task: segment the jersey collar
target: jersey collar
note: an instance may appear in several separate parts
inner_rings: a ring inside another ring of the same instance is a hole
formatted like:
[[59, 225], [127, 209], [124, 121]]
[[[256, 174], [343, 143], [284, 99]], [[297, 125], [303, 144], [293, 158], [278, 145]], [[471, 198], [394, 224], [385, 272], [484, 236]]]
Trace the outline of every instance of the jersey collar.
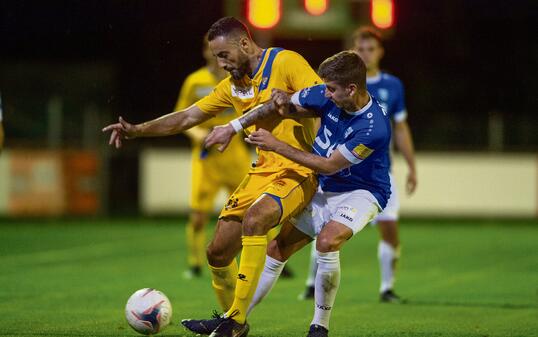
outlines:
[[267, 48], [265, 49], [264, 49], [260, 58], [260, 60], [256, 68], [249, 77], [251, 79], [253, 79], [259, 70], [264, 60], [266, 52], [269, 49]]
[[364, 107], [357, 111], [352, 112], [348, 112], [344, 110], [347, 114], [351, 115], [355, 115], [356, 116], [361, 114], [368, 110], [372, 105], [372, 101], [373, 101], [370, 95], [371, 94], [367, 94], [369, 95], [369, 100], [367, 104]]

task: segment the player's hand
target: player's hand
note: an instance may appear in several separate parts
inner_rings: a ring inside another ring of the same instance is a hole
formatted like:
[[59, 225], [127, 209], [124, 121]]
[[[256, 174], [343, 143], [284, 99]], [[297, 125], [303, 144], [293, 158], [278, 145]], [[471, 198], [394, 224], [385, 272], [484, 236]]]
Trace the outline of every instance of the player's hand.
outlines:
[[271, 151], [275, 151], [282, 142], [278, 140], [268, 131], [264, 129], [259, 129], [247, 136], [245, 139], [246, 142], [257, 146], [262, 150]]
[[106, 132], [111, 131], [111, 133], [109, 141], [109, 145], [114, 145], [117, 149], [121, 147], [123, 139], [131, 139], [135, 138], [140, 135], [137, 126], [129, 123], [120, 116], [118, 123], [108, 125], [102, 129], [102, 132]]
[[289, 94], [281, 90], [277, 89], [272, 89], [271, 98], [272, 101], [276, 108], [278, 112], [281, 116], [285, 116], [289, 114], [291, 100]]
[[224, 125], [217, 126], [209, 133], [205, 139], [204, 146], [205, 148], [209, 148], [214, 145], [221, 144], [217, 148], [218, 151], [223, 152], [227, 147], [235, 134], [235, 130], [233, 128], [229, 123]]
[[417, 181], [416, 172], [413, 170], [408, 173], [406, 184], [406, 191], [408, 195], [412, 195], [413, 194], [415, 190], [417, 185]]

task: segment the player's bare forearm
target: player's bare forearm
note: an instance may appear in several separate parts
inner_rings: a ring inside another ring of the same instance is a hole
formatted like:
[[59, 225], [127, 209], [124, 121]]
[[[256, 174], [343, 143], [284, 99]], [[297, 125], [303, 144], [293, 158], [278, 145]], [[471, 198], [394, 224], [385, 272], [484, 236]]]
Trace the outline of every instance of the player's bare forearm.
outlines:
[[153, 120], [136, 125], [137, 131], [137, 137], [151, 137], [166, 136], [181, 133], [211, 118], [212, 116], [201, 113], [191, 114], [186, 111], [178, 111], [165, 115]]
[[240, 117], [239, 116], [239, 121], [244, 129], [253, 125], [257, 122], [265, 119], [271, 117], [273, 118], [278, 116], [274, 103], [270, 101], [258, 106], [247, 112]]
[[410, 171], [416, 171], [415, 161], [414, 148], [413, 142], [409, 126], [406, 121], [395, 123], [394, 132], [394, 138], [395, 144], [397, 148], [402, 154], [408, 165]]
[[335, 167], [330, 163], [328, 158], [323, 157], [297, 149], [285, 143], [281, 142], [279, 146], [273, 151], [295, 162], [311, 169], [321, 174], [328, 175], [338, 172], [339, 168]]

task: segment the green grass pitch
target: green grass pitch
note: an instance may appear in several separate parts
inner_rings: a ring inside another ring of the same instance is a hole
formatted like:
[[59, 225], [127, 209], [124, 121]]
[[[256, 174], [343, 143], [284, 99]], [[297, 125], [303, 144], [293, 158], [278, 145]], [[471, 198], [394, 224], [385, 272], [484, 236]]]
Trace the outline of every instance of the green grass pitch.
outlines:
[[[378, 300], [377, 230], [368, 226], [345, 246], [342, 253], [342, 280], [331, 323], [330, 335], [334, 337], [379, 336], [538, 336], [538, 223], [531, 221], [471, 221], [433, 220], [405, 221], [401, 224], [402, 252], [396, 290], [410, 301], [404, 305], [380, 304]], [[184, 280], [181, 275], [185, 267], [184, 220], [163, 219], [105, 220], [11, 221], [3, 219], [0, 226], [0, 336], [137, 336], [124, 319], [124, 306], [128, 297], [137, 289], [147, 287], [157, 288], [167, 294], [173, 305], [173, 324], [163, 332], [162, 336], [194, 336], [177, 325], [182, 318], [205, 318], [217, 307], [207, 270], [201, 280]], [[250, 317], [251, 337], [305, 336], [313, 313], [313, 303], [297, 301], [297, 295], [302, 291], [308, 262], [308, 248], [290, 259], [290, 265], [297, 275], [293, 280], [280, 280], [272, 292]]]

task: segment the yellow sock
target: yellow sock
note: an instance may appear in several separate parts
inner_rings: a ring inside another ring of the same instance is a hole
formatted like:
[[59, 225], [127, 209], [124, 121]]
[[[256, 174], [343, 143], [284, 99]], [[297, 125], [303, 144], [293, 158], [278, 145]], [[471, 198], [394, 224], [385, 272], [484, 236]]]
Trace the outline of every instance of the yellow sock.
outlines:
[[225, 312], [231, 307], [234, 300], [234, 295], [238, 271], [238, 267], [237, 262], [234, 257], [232, 262], [229, 266], [223, 267], [216, 267], [209, 265], [209, 268], [211, 272], [212, 280], [212, 285], [219, 303], [223, 312]]
[[263, 270], [265, 262], [267, 246], [267, 235], [261, 236], [243, 236], [242, 239], [243, 248], [240, 263], [238, 277], [236, 282], [235, 297], [232, 306], [228, 311], [226, 316], [233, 316], [234, 320], [242, 324], [246, 321], [247, 310], [254, 294], [261, 274]]

